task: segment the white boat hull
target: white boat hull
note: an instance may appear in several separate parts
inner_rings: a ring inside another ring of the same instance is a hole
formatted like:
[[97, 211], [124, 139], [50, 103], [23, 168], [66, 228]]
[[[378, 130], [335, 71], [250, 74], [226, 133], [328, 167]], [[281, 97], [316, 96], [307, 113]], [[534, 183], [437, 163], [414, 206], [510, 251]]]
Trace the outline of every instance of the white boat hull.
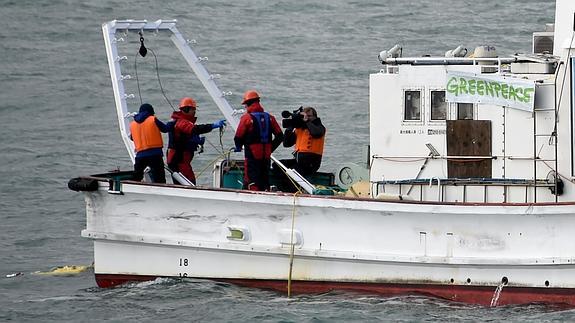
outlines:
[[[294, 258], [291, 277], [293, 292], [321, 292], [339, 288], [389, 294], [417, 292], [454, 300], [490, 305], [496, 288], [500, 285], [504, 287], [497, 304], [539, 302], [575, 303], [575, 267], [573, 263], [575, 244], [570, 233], [575, 224], [575, 205], [494, 204], [490, 205], [424, 203], [407, 201], [384, 201], [321, 196], [294, 196], [289, 194], [177, 187], [126, 182], [121, 187], [122, 194], [108, 194], [106, 182], [101, 182], [99, 191], [86, 192], [88, 221], [82, 236], [94, 239], [95, 273], [99, 286], [106, 287], [131, 280], [152, 279], [156, 277], [191, 277], [230, 281], [244, 285], [266, 287], [285, 290], [290, 270], [290, 249], [292, 218], [294, 213]], [[232, 239], [230, 228], [243, 233], [243, 239]]]

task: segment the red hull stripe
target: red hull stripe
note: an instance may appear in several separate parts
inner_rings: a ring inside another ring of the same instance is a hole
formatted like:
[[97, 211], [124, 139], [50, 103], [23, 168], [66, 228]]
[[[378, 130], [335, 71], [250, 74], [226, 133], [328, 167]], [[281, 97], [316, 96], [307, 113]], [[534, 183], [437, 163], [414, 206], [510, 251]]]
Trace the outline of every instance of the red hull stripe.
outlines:
[[[490, 306], [495, 292], [496, 287], [464, 285], [405, 284], [379, 283], [333, 282], [305, 281], [292, 281], [292, 294], [313, 294], [324, 293], [335, 290], [342, 290], [370, 294], [374, 294], [386, 296], [409, 295], [425, 295], [458, 302]], [[569, 305], [575, 307], [575, 289], [563, 288], [550, 288], [514, 287], [504, 286], [496, 305], [504, 305], [538, 303]], [[279, 280], [231, 279], [213, 279], [213, 280], [230, 283], [241, 286], [274, 290], [287, 293], [287, 281]], [[96, 280], [99, 287], [106, 288], [113, 287], [127, 282], [155, 280], [156, 276], [123, 275], [111, 274], [95, 274]]]

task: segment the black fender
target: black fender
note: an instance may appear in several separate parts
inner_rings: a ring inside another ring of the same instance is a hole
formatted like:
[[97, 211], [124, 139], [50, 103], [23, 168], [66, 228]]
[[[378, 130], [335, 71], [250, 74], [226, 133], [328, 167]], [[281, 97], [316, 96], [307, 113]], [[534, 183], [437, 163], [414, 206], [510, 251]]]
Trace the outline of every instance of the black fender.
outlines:
[[71, 190], [76, 191], [94, 191], [98, 190], [98, 181], [99, 180], [76, 177], [78, 178], [73, 178], [69, 180], [68, 184], [68, 188]]

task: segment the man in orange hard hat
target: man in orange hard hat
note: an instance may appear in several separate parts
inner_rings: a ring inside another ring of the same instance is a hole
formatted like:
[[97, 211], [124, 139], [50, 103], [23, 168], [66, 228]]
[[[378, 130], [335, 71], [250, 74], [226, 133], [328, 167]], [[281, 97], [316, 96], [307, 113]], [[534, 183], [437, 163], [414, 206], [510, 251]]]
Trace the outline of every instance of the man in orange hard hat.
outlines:
[[179, 106], [179, 111], [174, 111], [168, 124], [170, 128], [167, 155], [167, 161], [169, 169], [175, 172], [179, 172], [195, 185], [196, 179], [191, 163], [195, 153], [203, 144], [206, 138], [199, 135], [211, 132], [211, 130], [225, 126], [225, 120], [221, 120], [210, 124], [196, 124], [197, 119], [196, 114], [197, 105], [195, 100], [189, 97], [185, 97], [181, 99]]
[[264, 110], [260, 103], [260, 96], [255, 90], [249, 90], [244, 93], [242, 104], [246, 106], [246, 112], [241, 118], [234, 139], [235, 143], [235, 147], [234, 151], [238, 152], [245, 148], [244, 153], [245, 158], [244, 169], [244, 179], [243, 188], [258, 191], [269, 190], [269, 174], [271, 163], [271, 153], [283, 142], [283, 134], [281, 129], [275, 118]]

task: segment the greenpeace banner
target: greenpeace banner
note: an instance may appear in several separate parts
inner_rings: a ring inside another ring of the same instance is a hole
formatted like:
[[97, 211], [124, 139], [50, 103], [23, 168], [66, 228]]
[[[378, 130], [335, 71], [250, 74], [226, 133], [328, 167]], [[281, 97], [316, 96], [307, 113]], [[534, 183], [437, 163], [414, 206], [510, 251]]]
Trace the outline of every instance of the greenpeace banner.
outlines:
[[532, 112], [534, 108], [535, 83], [532, 81], [495, 75], [478, 75], [471, 73], [448, 71], [447, 76], [446, 97], [446, 101], [450, 102], [469, 103], [478, 103], [491, 104], [511, 107], [526, 111]]

